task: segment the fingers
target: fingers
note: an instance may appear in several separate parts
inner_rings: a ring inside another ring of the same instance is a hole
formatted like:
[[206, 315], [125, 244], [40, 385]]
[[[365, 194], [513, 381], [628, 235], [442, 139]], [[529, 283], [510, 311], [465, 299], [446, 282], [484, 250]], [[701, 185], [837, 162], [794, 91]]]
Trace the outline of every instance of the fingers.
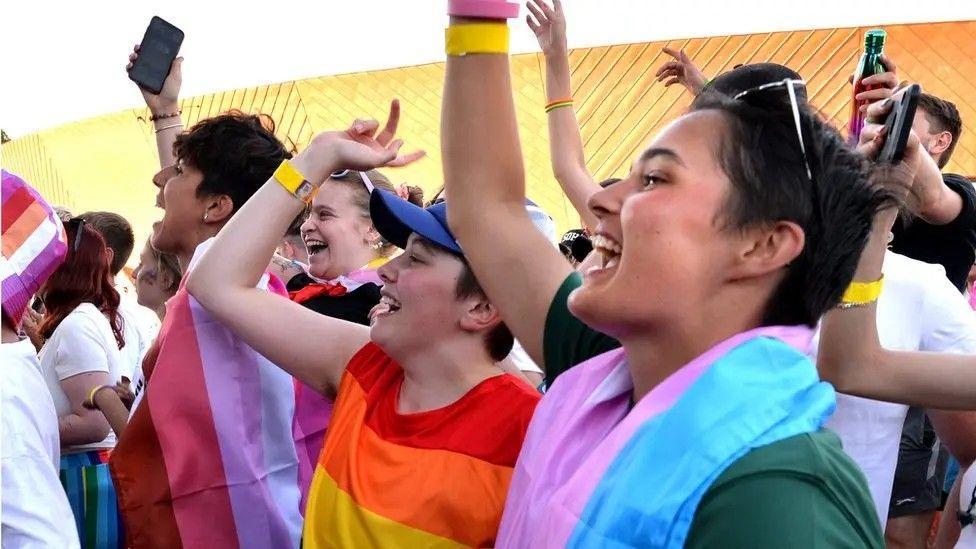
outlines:
[[538, 35], [541, 26], [534, 21], [531, 15], [526, 14], [525, 19], [528, 26], [532, 32]]
[[674, 72], [676, 73], [680, 65], [677, 61], [668, 61], [661, 66], [656, 72], [656, 76], [659, 76], [658, 81], [660, 81], [662, 76], [664, 76], [666, 72]]
[[386, 165], [389, 167], [402, 167], [413, 163], [425, 157], [426, 156], [426, 152], [422, 150], [418, 150], [410, 153], [399, 154]]
[[861, 81], [864, 86], [882, 86], [890, 89], [894, 89], [898, 87], [899, 83], [896, 73], [892, 72], [886, 72], [882, 73], [879, 73], [865, 78]]
[[689, 57], [685, 53], [684, 49], [680, 49], [682, 50], [679, 50], [679, 60], [683, 63], [689, 63], [690, 61]]
[[883, 123], [894, 106], [895, 103], [893, 95], [891, 98], [870, 104], [867, 109], [865, 118], [867, 123]]
[[552, 9], [545, 0], [533, 0], [538, 6], [542, 11], [548, 19], [552, 19], [554, 14]]
[[673, 49], [666, 47], [661, 50], [676, 60], [680, 60], [681, 56], [681, 54], [677, 51]]
[[532, 0], [526, 4], [527, 8], [535, 18], [539, 25], [544, 25], [542, 24], [548, 23], [548, 19], [545, 15], [540, 8], [535, 5], [536, 0]]
[[674, 84], [678, 84], [682, 82], [681, 81], [677, 76], [666, 81], [664, 84], [665, 87], [668, 87]]
[[391, 142], [396, 133], [400, 116], [400, 105], [398, 99], [393, 99], [391, 102], [390, 110], [387, 121], [383, 129], [376, 137], [376, 139], [381, 145], [386, 146]]
[[875, 159], [880, 152], [884, 145], [885, 139], [885, 132], [883, 126], [873, 126], [875, 127], [866, 126], [862, 131], [857, 149], [862, 155], [871, 160]]
[[562, 15], [563, 13], [563, 9], [562, 5], [561, 0], [553, 0], [553, 11], [555, 14]]
[[884, 54], [880, 55], [880, 63], [885, 67], [886, 72], [895, 73], [897, 72], [897, 67], [891, 58]]
[[378, 121], [371, 119], [370, 120], [356, 119], [348, 131], [355, 136], [361, 136], [372, 137], [376, 132], [379, 127]]
[[[894, 92], [892, 88], [879, 88], [859, 93], [854, 97], [858, 101], [867, 101], [874, 102], [886, 99], [892, 96]], [[866, 109], [865, 105], [864, 109]]]

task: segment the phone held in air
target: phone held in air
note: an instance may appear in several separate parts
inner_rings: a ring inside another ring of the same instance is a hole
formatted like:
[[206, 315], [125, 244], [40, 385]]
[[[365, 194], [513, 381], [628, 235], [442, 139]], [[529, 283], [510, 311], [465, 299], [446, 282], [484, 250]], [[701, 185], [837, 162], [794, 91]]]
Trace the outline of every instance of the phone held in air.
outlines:
[[878, 157], [879, 162], [894, 163], [900, 162], [903, 158], [911, 131], [921, 90], [919, 84], [913, 84], [893, 100], [898, 101], [892, 108], [885, 121], [886, 135], [885, 142]]
[[183, 31], [158, 16], [154, 16], [146, 30], [138, 52], [138, 57], [129, 71], [129, 78], [144, 89], [154, 94], [159, 94], [170, 71], [173, 61], [177, 56], [184, 37]]

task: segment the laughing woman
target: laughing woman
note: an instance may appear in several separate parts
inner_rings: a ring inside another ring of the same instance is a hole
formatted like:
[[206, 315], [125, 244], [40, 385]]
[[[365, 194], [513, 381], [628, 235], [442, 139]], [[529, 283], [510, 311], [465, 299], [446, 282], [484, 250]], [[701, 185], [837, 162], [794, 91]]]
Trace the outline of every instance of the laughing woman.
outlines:
[[447, 33], [448, 52], [441, 135], [450, 222], [487, 293], [517, 337], [549, 373], [563, 371], [536, 410], [518, 462], [499, 536], [499, 546], [768, 547], [882, 546], [882, 537], [863, 475], [842, 451], [837, 436], [821, 428], [835, 407], [834, 392], [805, 356], [817, 318], [839, 303], [867, 239], [875, 212], [887, 202], [887, 194], [870, 185], [866, 164], [796, 99], [796, 81], [786, 80], [741, 93], [736, 99], [701, 96], [690, 112], [664, 129], [634, 160], [628, 177], [590, 197], [589, 209], [598, 221], [593, 244], [604, 260], [581, 279], [555, 251], [533, 235], [523, 208], [524, 179], [505, 41], [504, 2], [481, 2], [462, 13], [478, 20], [453, 18]]

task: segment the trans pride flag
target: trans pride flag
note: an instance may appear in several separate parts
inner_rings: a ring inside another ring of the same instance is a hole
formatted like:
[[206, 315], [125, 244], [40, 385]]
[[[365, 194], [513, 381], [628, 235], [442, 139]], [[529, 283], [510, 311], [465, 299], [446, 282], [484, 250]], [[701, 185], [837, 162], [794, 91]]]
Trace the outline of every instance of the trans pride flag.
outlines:
[[[167, 304], [167, 313], [159, 336], [143, 362], [147, 383], [144, 396], [111, 457], [111, 468], [130, 547], [298, 548], [302, 524], [299, 508], [298, 463], [291, 431], [295, 400], [293, 378], [241, 341], [230, 329], [222, 325], [182, 288]], [[283, 295], [283, 288], [266, 274], [259, 287]], [[206, 243], [197, 249], [197, 256], [203, 253]]]
[[836, 402], [832, 386], [819, 380], [815, 367], [806, 356], [812, 335], [807, 327], [766, 327], [739, 334], [717, 345], [668, 377], [631, 407], [633, 387], [623, 348], [611, 351], [580, 364], [561, 376], [542, 400], [533, 417], [513, 477], [498, 538], [498, 547], [683, 547], [698, 505], [710, 485], [725, 469], [749, 451], [799, 434], [817, 431], [833, 411]]

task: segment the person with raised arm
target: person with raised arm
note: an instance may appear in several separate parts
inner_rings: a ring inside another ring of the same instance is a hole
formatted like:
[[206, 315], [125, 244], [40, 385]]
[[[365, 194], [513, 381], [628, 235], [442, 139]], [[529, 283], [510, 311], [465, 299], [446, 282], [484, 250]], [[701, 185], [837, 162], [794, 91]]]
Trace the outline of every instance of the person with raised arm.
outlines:
[[[236, 336], [187, 293], [182, 285], [168, 302], [165, 320], [142, 365], [146, 384], [109, 462], [123, 520], [127, 547], [298, 547], [303, 521], [299, 509], [298, 458], [292, 435], [295, 400], [294, 380]], [[158, 190], [155, 203], [163, 210], [162, 219], [153, 225], [151, 245], [175, 257], [186, 274], [219, 231], [291, 153], [275, 135], [273, 122], [269, 117], [232, 111], [205, 119], [183, 132], [176, 107], [180, 80], [179, 61], [175, 62], [159, 96], [143, 93], [155, 117], [161, 169], [152, 179]], [[269, 275], [254, 283], [264, 291], [286, 296], [285, 288]], [[99, 407], [109, 391], [100, 391], [92, 404]], [[103, 409], [115, 417], [118, 406]]]
[[[336, 397], [328, 432], [313, 478], [306, 511], [303, 547], [401, 546], [405, 547], [494, 546], [515, 461], [539, 394], [495, 364], [509, 353], [513, 339], [493, 304], [487, 300], [447, 225], [445, 203], [424, 210], [389, 192], [373, 190], [370, 207], [372, 223], [382, 237], [405, 251], [377, 270], [384, 284], [373, 324], [368, 327], [321, 315], [292, 302], [253, 289], [285, 230], [315, 192], [336, 192], [321, 185], [335, 172], [348, 169], [361, 171], [404, 164], [393, 123], [380, 130], [377, 121], [358, 120], [348, 130], [319, 133], [294, 160], [286, 161], [228, 224], [188, 277], [187, 288], [198, 301], [251, 346], [316, 391]], [[294, 338], [296, 325], [308, 337]]]
[[[873, 215], [889, 197], [870, 183], [864, 161], [797, 99], [796, 80], [784, 79], [741, 92], [736, 99], [703, 94], [689, 113], [662, 131], [635, 161], [629, 177], [592, 196], [588, 205], [600, 221], [592, 244], [603, 260], [580, 280], [556, 251], [531, 235], [522, 205], [524, 180], [506, 51], [495, 38], [506, 34], [498, 10], [467, 12], [478, 20], [451, 19], [442, 120], [442, 149], [451, 224], [489, 296], [531, 354], [546, 355], [547, 373], [582, 362], [556, 379], [533, 417], [512, 483], [498, 546], [766, 546], [775, 542], [801, 547], [853, 545], [881, 547], [881, 533], [863, 475], [843, 452], [836, 436], [822, 428], [835, 403], [833, 389], [821, 381], [808, 357], [813, 327], [823, 313], [840, 302], [870, 230]], [[600, 354], [599, 345], [612, 346], [609, 335], [620, 340], [624, 349]], [[515, 277], [531, 292], [510, 287]]]

